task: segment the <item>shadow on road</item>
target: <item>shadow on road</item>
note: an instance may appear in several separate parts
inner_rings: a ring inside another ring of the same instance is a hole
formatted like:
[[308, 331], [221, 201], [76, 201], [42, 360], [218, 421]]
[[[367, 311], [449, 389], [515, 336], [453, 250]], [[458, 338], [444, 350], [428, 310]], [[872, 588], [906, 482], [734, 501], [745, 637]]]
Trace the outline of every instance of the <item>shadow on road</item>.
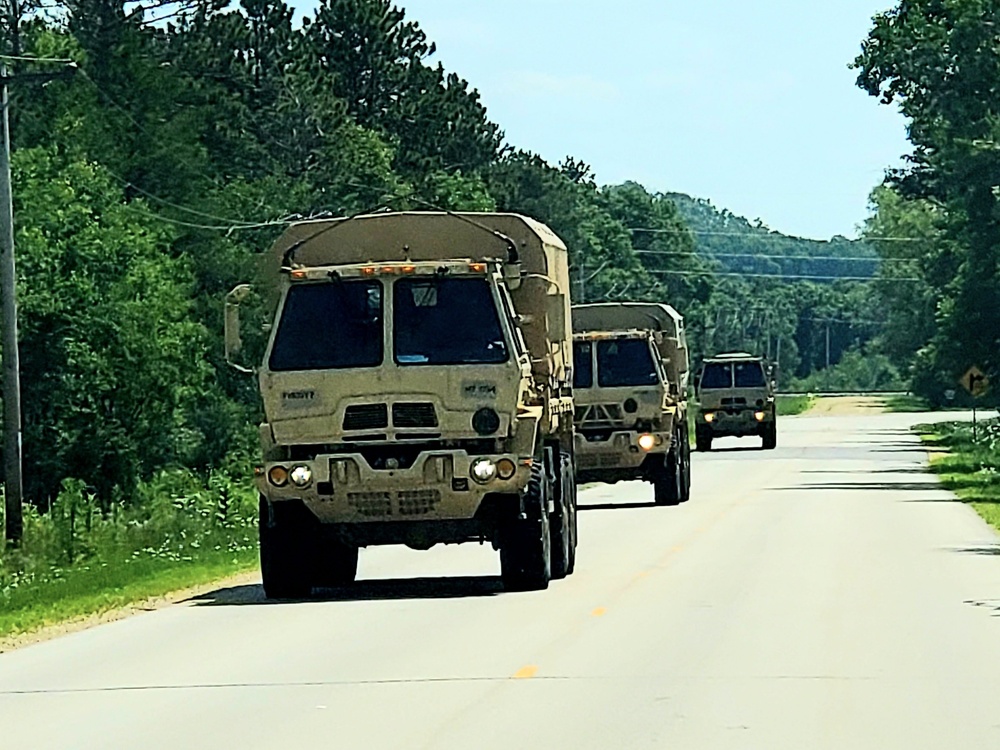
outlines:
[[697, 453], [715, 453], [719, 454], [724, 453], [759, 452], [763, 452], [762, 446], [740, 446], [738, 447], [734, 447], [718, 448], [714, 447], [709, 451], [697, 451]]
[[578, 511], [599, 511], [653, 508], [661, 507], [652, 502], [624, 502], [620, 503], [604, 503], [581, 505], [576, 506]]
[[[479, 577], [460, 577], [363, 580], [348, 586], [316, 589], [315, 595], [307, 599], [296, 600], [305, 602], [399, 600], [464, 598], [493, 596], [503, 593], [504, 589], [499, 575]], [[286, 603], [294, 600], [268, 600], [260, 584], [237, 586], [219, 589], [191, 599], [198, 606], [230, 606], [263, 605]]]
[[774, 488], [779, 491], [940, 491], [944, 489], [940, 483], [935, 481], [925, 482], [898, 482], [816, 483], [788, 487]]

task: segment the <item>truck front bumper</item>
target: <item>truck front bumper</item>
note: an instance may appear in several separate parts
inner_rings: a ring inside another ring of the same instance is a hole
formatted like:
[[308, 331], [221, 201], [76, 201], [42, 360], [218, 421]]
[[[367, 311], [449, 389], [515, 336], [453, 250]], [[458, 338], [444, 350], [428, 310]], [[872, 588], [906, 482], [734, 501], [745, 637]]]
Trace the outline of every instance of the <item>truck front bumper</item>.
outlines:
[[740, 436], [759, 435], [763, 425], [774, 422], [773, 411], [749, 408], [745, 409], [728, 409], [704, 410], [698, 415], [697, 424], [699, 429], [708, 430], [715, 436]]
[[596, 436], [577, 432], [575, 440], [576, 454], [576, 462], [578, 470], [592, 472], [603, 470], [633, 470], [638, 472], [650, 454], [666, 454], [671, 448], [671, 432], [654, 432], [642, 433], [635, 431], [616, 431], [605, 437], [601, 435]]
[[[471, 455], [462, 450], [430, 450], [420, 454], [410, 467], [373, 469], [361, 453], [344, 453], [321, 455], [309, 461], [272, 462], [258, 468], [255, 473], [258, 491], [271, 502], [301, 500], [323, 523], [354, 524], [381, 522], [454, 521], [474, 519], [485, 497], [492, 494], [517, 495], [528, 485], [531, 460], [511, 455]], [[486, 461], [494, 467], [493, 476], [484, 482], [473, 477], [473, 465]], [[299, 485], [292, 480], [300, 466], [308, 470], [309, 482]], [[276, 482], [283, 474], [287, 477], [284, 482]]]

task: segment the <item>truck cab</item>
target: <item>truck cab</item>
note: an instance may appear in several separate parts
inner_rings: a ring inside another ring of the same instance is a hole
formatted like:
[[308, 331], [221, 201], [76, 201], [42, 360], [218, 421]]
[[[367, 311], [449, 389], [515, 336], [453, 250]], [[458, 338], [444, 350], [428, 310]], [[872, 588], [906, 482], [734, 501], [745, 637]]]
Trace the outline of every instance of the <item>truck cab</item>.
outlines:
[[643, 480], [653, 484], [656, 504], [675, 505], [690, 497], [690, 445], [688, 437], [686, 402], [687, 353], [682, 318], [670, 306], [638, 303], [605, 303], [573, 307], [574, 343], [574, 394], [576, 406], [576, 452], [579, 482]]

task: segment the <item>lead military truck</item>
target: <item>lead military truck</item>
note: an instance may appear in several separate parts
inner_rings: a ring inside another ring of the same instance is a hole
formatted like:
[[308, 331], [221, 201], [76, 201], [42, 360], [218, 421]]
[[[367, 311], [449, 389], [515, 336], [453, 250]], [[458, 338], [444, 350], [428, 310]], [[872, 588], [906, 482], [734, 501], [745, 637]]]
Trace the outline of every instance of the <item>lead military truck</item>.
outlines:
[[[502, 579], [508, 590], [540, 589], [573, 571], [577, 538], [568, 254], [562, 241], [544, 225], [516, 214], [411, 213], [370, 215], [293, 224], [274, 244], [272, 265], [280, 301], [258, 378], [266, 418], [260, 429], [263, 460], [257, 471], [261, 568], [267, 597], [305, 597], [312, 588], [349, 583], [356, 577], [359, 547], [394, 543], [424, 550], [441, 543], [488, 542], [499, 550]], [[250, 293], [245, 284], [228, 295], [226, 315], [226, 354], [233, 362], [241, 349], [238, 303]]]
[[653, 483], [655, 503], [673, 506], [690, 498], [690, 446], [687, 416], [688, 356], [683, 317], [669, 305], [645, 303], [605, 303], [573, 306], [573, 316], [578, 480], [611, 482], [640, 479]]

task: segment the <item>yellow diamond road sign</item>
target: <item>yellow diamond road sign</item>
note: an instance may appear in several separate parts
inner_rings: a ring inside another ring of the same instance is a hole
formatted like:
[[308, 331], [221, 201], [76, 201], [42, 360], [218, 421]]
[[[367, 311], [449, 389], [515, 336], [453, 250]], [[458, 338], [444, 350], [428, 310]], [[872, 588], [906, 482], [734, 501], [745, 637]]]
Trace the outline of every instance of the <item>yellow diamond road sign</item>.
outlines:
[[976, 366], [972, 366], [960, 379], [960, 383], [973, 397], [980, 397], [986, 393], [990, 384], [989, 378]]

